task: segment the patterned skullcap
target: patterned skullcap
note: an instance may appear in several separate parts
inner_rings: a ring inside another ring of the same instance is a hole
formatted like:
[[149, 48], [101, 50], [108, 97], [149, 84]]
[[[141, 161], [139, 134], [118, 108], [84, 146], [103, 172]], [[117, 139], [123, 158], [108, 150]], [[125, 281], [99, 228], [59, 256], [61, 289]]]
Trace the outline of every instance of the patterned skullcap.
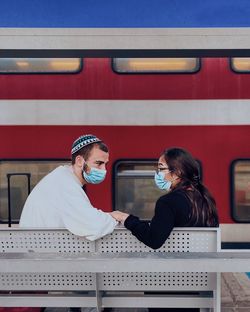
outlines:
[[71, 155], [72, 155], [77, 152], [82, 148], [93, 143], [100, 142], [102, 141], [94, 135], [90, 134], [86, 134], [88, 135], [83, 135], [76, 139], [73, 143], [71, 151]]

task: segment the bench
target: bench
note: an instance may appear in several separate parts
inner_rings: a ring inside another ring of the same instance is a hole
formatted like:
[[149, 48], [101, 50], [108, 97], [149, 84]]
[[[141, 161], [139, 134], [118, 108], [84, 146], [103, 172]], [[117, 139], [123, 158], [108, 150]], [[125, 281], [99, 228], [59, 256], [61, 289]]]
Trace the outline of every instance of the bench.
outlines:
[[[220, 230], [216, 228], [175, 228], [163, 246], [155, 251], [149, 248], [135, 238], [130, 232], [123, 228], [117, 228], [113, 233], [93, 242], [74, 235], [66, 230], [60, 229], [0, 229], [0, 307], [19, 307], [23, 306], [38, 307], [97, 307], [98, 312], [104, 307], [125, 307], [129, 308], [152, 307], [200, 308], [200, 311], [220, 311], [220, 275], [214, 267], [214, 257], [220, 249]], [[222, 256], [220, 271], [224, 268]]]

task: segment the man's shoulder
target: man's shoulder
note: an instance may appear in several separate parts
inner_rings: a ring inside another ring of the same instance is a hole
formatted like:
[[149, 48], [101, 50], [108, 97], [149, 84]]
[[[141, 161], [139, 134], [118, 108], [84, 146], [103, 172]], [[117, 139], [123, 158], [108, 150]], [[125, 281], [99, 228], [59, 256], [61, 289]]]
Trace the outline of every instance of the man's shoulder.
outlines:
[[61, 181], [62, 180], [64, 175], [65, 175], [65, 169], [63, 169], [63, 166], [59, 166], [50, 172], [41, 179], [36, 186], [35, 189], [40, 189], [38, 188], [44, 187], [49, 184], [54, 183], [57, 181]]
[[51, 176], [52, 174], [51, 180], [55, 181], [59, 188], [64, 187], [68, 188], [66, 189], [72, 191], [74, 190], [77, 191], [81, 190], [81, 192], [83, 192], [81, 183], [75, 175], [70, 165], [63, 165], [58, 167], [53, 171], [51, 172]]
[[47, 176], [51, 177], [54, 176], [71, 176], [70, 167], [65, 165], [61, 165], [57, 167], [49, 173], [48, 174]]

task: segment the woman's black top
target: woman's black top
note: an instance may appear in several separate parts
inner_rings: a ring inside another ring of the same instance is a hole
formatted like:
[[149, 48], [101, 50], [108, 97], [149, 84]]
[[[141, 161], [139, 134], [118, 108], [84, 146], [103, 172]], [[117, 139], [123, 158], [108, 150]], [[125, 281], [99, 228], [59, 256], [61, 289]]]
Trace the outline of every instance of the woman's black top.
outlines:
[[170, 234], [174, 227], [193, 226], [190, 222], [191, 214], [192, 210], [190, 201], [185, 194], [184, 190], [176, 190], [162, 196], [157, 200], [155, 210], [155, 214], [150, 223], [149, 222], [140, 220], [138, 217], [131, 215], [126, 219], [124, 224], [126, 228], [130, 230], [134, 236], [135, 236], [142, 242], [148, 246], [154, 249], [160, 248], [164, 243]]

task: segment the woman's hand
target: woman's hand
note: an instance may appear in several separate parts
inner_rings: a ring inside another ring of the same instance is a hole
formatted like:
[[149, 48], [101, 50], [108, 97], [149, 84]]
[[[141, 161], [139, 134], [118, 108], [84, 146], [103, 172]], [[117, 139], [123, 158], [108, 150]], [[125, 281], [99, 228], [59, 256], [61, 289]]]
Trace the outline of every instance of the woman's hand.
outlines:
[[124, 224], [125, 221], [129, 215], [129, 214], [121, 212], [122, 211], [114, 211], [110, 213], [111, 216], [119, 222], [123, 224]]

